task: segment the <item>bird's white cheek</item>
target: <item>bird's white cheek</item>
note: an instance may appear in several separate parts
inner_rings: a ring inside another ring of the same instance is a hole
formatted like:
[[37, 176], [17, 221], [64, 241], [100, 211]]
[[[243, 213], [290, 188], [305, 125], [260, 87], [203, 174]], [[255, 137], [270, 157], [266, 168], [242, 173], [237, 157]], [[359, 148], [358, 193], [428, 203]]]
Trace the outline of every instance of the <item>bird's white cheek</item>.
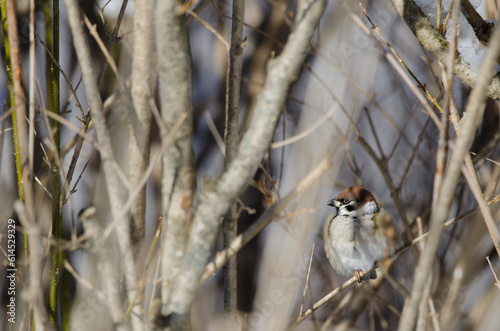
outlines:
[[370, 214], [374, 214], [378, 212], [379, 210], [378, 206], [375, 201], [372, 201], [365, 203], [360, 209], [364, 215]]

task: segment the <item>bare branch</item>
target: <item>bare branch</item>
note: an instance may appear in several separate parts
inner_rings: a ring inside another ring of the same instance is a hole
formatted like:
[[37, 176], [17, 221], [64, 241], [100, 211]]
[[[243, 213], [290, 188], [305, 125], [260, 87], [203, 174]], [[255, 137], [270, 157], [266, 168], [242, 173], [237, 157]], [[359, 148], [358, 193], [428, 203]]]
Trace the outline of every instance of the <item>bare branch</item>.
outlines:
[[122, 304], [119, 278], [114, 267], [114, 262], [113, 249], [110, 241], [105, 238], [100, 224], [96, 216], [96, 207], [89, 207], [79, 213], [79, 217], [85, 230], [85, 234], [89, 237], [89, 253], [94, 254], [101, 265], [100, 272], [100, 276], [105, 288], [106, 298], [112, 321], [116, 325], [118, 330], [128, 331], [130, 324], [129, 318], [125, 313]]
[[[413, 0], [391, 0], [398, 13], [404, 20], [422, 45], [436, 57], [442, 63], [446, 66], [449, 47], [449, 42], [443, 37]], [[477, 84], [481, 85], [480, 79], [483, 79], [479, 73], [474, 72], [466, 62], [458, 54], [455, 58], [455, 66], [454, 73], [461, 81], [474, 88]], [[496, 99], [500, 99], [500, 75], [496, 74], [492, 81], [488, 83], [488, 85], [485, 89], [485, 93], [490, 97]]]
[[[464, 165], [462, 168], [462, 172], [478, 204], [482, 214], [489, 233], [495, 248], [499, 257], [500, 257], [500, 234], [498, 230], [497, 226], [494, 220], [489, 207], [486, 203], [480, 186], [475, 175], [474, 168], [470, 169]], [[470, 158], [470, 154], [466, 156]]]
[[[171, 130], [180, 118], [186, 117], [175, 136], [174, 144], [168, 147], [162, 155], [162, 215], [163, 219], [162, 236], [163, 241], [161, 263], [161, 271], [163, 278], [161, 286], [161, 311], [163, 315], [168, 309], [173, 288], [179, 273], [179, 268], [186, 244], [188, 231], [193, 213], [194, 189], [194, 160], [192, 146], [192, 116], [191, 93], [191, 59], [187, 27], [185, 23], [184, 1], [180, 0], [156, 1], [155, 12], [155, 22], [156, 50], [158, 59], [159, 75], [159, 93], [161, 97], [161, 109], [163, 121], [167, 130]], [[162, 140], [166, 140], [165, 132], [162, 132]]]
[[[233, 0], [231, 27], [231, 36], [226, 83], [226, 99], [225, 122], [225, 158], [224, 163], [226, 170], [237, 152], [240, 135], [239, 126], [239, 113], [241, 86], [241, 74], [243, 58], [243, 30], [244, 10], [245, 4], [244, 0]], [[224, 307], [227, 312], [234, 313], [237, 309], [237, 274], [236, 255], [228, 261], [224, 267]], [[235, 239], [237, 232], [237, 220], [236, 203], [233, 202], [233, 205], [224, 217], [223, 224], [223, 232], [224, 248], [229, 247], [230, 243]], [[229, 317], [232, 319], [235, 315]]]
[[494, 24], [486, 22], [479, 14], [468, 0], [461, 0], [460, 10], [467, 20], [473, 29], [476, 36], [481, 43], [486, 46], [493, 32], [494, 28]]
[[[489, 85], [495, 73], [494, 67], [500, 51], [500, 29], [496, 29], [485, 57], [481, 64], [477, 78], [467, 104], [465, 114], [461, 122], [460, 129], [457, 135], [456, 142], [447, 167], [437, 201], [432, 208], [430, 226], [430, 237], [423, 253], [416, 268], [415, 277], [410, 299], [406, 303], [399, 325], [401, 330], [412, 330], [415, 325], [418, 307], [427, 280], [431, 275], [437, 251], [443, 231], [443, 225], [449, 211], [456, 189], [464, 156], [468, 151], [479, 121], [482, 117], [487, 96], [485, 91], [493, 89], [494, 84]], [[414, 5], [413, 1], [407, 0], [407, 5], [411, 7], [410, 1]], [[421, 13], [420, 8], [414, 8]], [[457, 68], [460, 63], [456, 63]]]
[[24, 204], [19, 200], [14, 203], [14, 209], [18, 216], [23, 227], [27, 234], [30, 249], [28, 274], [29, 280], [29, 286], [26, 290], [26, 301], [32, 305], [33, 305], [34, 315], [34, 323], [37, 330], [54, 330], [53, 326], [49, 322], [48, 314], [45, 306], [42, 282], [42, 268], [40, 247], [42, 247], [41, 242], [41, 230], [34, 220], [30, 217]]
[[[133, 108], [129, 122], [129, 180], [132, 187], [136, 187], [146, 170], [149, 158], [149, 140], [152, 112], [148, 101], [153, 98], [156, 79], [154, 43], [153, 18], [153, 5], [151, 0], [135, 0], [134, 27], [134, 52], [131, 77], [131, 93]], [[146, 198], [146, 187], [144, 186], [135, 201], [131, 209], [133, 232], [132, 239], [136, 255], [141, 247], [144, 240], [145, 232]]]
[[[106, 152], [105, 156], [101, 154], [107, 189], [113, 219], [115, 219], [121, 211], [123, 206], [121, 195], [119, 178], [113, 166], [115, 164], [111, 142], [105, 119], [102, 110], [102, 101], [96, 83], [96, 79], [91, 58], [89, 49], [83, 27], [83, 23], [77, 0], [65, 0], [69, 21], [77, 56], [80, 64], [86, 92], [96, 130], [97, 139], [102, 149]], [[117, 225], [117, 238], [119, 245], [121, 256], [125, 269], [125, 274], [127, 294], [129, 301], [134, 298], [137, 287], [137, 271], [132, 250], [130, 235], [130, 225], [127, 217], [120, 219]], [[134, 330], [143, 330], [141, 319], [142, 309], [136, 305], [132, 319]]]
[[205, 282], [217, 272], [230, 257], [234, 255], [270, 223], [279, 216], [282, 211], [301, 193], [305, 191], [309, 187], [327, 170], [331, 167], [331, 160], [325, 159], [303, 179], [298, 183], [294, 190], [274, 205], [244, 232], [236, 237], [230, 245], [229, 247], [217, 253], [213, 262], [209, 263], [206, 267], [201, 279], [200, 284]]
[[294, 30], [290, 35], [281, 55], [269, 63], [268, 70], [263, 90], [260, 94], [254, 112], [254, 116], [249, 128], [243, 137], [236, 156], [219, 180], [215, 192], [206, 192], [201, 198], [193, 222], [185, 254], [182, 263], [182, 272], [178, 278], [178, 282], [173, 295], [173, 312], [183, 315], [187, 312], [194, 298], [202, 274], [218, 233], [220, 217], [226, 212], [240, 192], [248, 185], [271, 141], [283, 105], [286, 99], [291, 84], [297, 79], [308, 49], [309, 44], [326, 4], [324, 0], [311, 1], [302, 18], [297, 21]]

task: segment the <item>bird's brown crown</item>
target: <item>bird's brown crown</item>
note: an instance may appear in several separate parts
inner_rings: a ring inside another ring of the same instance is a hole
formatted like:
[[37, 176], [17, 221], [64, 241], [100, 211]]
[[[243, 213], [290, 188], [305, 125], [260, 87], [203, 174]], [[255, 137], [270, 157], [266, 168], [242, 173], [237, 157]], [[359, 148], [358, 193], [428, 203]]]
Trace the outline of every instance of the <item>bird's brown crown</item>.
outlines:
[[338, 195], [337, 200], [339, 201], [343, 201], [344, 199], [348, 199], [352, 201], [356, 201], [361, 204], [372, 201], [376, 202], [374, 196], [367, 190], [362, 187], [358, 186], [353, 186], [345, 189]]

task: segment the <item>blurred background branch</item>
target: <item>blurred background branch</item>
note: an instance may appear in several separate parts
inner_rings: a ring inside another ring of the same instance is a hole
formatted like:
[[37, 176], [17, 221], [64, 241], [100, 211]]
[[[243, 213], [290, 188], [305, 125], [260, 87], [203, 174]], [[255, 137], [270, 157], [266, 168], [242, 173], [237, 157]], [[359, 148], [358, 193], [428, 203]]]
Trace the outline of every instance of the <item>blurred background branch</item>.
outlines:
[[[0, 91], [4, 107], [0, 116], [0, 244], [3, 265], [14, 263], [15, 271], [0, 267], [3, 308], [15, 298], [15, 328], [21, 329], [96, 330], [185, 329], [200, 330], [305, 330], [427, 328], [448, 330], [495, 329], [500, 322], [499, 259], [500, 179], [500, 120], [498, 98], [497, 56], [491, 53], [497, 42], [498, 2], [494, 0], [470, 1], [401, 0], [345, 1], [338, 0], [186, 1], [119, 0], [71, 1], [0, 0], [4, 38]], [[372, 192], [406, 242], [392, 261], [381, 261], [378, 279], [358, 285], [335, 273], [327, 261], [319, 234], [333, 211], [325, 204], [345, 187], [359, 184]], [[9, 328], [11, 321], [0, 317], [0, 330]], [[231, 260], [224, 274], [221, 266]]]

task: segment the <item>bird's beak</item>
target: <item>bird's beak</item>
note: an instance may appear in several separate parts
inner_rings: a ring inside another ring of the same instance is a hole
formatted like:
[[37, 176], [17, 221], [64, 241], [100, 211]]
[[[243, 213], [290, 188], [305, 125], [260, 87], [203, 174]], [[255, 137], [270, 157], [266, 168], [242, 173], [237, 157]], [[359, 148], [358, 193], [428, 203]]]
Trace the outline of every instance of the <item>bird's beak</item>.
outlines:
[[340, 201], [337, 200], [337, 199], [333, 199], [329, 201], [328, 200], [327, 205], [337, 208], [339, 208], [341, 205]]

